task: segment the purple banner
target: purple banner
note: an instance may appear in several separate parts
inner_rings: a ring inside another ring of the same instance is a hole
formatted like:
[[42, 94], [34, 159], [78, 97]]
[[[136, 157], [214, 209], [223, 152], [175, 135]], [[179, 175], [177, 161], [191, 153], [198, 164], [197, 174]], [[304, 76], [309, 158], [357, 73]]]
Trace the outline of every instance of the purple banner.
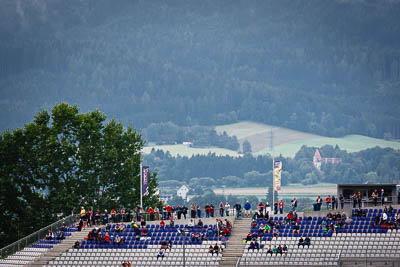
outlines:
[[146, 196], [149, 195], [148, 187], [149, 183], [149, 167], [147, 166], [143, 166], [142, 169], [142, 196]]

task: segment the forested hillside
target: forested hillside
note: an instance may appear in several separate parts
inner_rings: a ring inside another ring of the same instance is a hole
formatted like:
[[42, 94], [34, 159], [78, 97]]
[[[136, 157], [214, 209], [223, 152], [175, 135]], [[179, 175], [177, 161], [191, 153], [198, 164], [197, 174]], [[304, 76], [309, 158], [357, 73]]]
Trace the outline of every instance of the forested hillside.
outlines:
[[398, 22], [400, 11], [400, 1], [389, 0], [331, 1], [297, 0], [268, 1], [188, 0], [167, 1], [161, 0], [112, 1], [104, 0], [71, 0], [13, 1], [1, 0], [0, 17], [0, 129], [21, 127], [42, 107], [49, 109], [57, 102], [77, 103], [83, 111], [99, 108], [104, 112], [136, 127], [146, 127], [151, 123], [170, 121], [178, 125], [212, 125], [250, 120], [328, 136], [340, 136], [354, 133], [377, 137], [400, 138], [400, 26]]

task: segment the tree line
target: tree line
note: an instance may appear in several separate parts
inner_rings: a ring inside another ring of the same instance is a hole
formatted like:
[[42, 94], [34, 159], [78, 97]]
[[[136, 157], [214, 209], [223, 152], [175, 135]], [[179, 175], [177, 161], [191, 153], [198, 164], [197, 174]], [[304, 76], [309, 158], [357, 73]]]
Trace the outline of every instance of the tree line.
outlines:
[[169, 144], [181, 144], [186, 141], [191, 143], [191, 146], [198, 147], [206, 147], [213, 146], [225, 148], [237, 151], [240, 147], [240, 146], [236, 136], [228, 136], [226, 132], [219, 134], [216, 131], [214, 127], [206, 126], [201, 126], [199, 125], [182, 127], [170, 122], [162, 122], [160, 123], [152, 123], [147, 127], [142, 130], [144, 139], [148, 142], [153, 142], [158, 145]]
[[[184, 184], [188, 184], [195, 194], [204, 194], [213, 187], [269, 187], [272, 183], [272, 158], [268, 155], [254, 157], [248, 153], [242, 157], [220, 156], [210, 153], [206, 155], [198, 155], [190, 157], [182, 156], [173, 157], [169, 153], [154, 149], [150, 154], [144, 156], [144, 161], [153, 167], [158, 173], [160, 188], [176, 188]], [[319, 148], [323, 157], [337, 157], [343, 160], [338, 164], [322, 164], [321, 172], [313, 166], [313, 158], [316, 148], [304, 146], [297, 152], [294, 158], [278, 157], [274, 160], [281, 160], [283, 165], [282, 180], [282, 185], [298, 183], [306, 184], [327, 183], [391, 183], [400, 181], [400, 151], [389, 148], [383, 148], [377, 147], [364, 150], [359, 152], [349, 153], [337, 147], [327, 145]]]

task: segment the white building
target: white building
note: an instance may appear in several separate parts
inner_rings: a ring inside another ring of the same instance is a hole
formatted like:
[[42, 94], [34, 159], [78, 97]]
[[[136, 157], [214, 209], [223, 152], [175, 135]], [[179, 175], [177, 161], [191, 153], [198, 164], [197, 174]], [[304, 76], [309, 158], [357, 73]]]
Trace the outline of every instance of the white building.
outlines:
[[189, 191], [189, 187], [186, 185], [182, 185], [177, 191], [177, 196], [178, 196], [185, 200], [187, 196], [187, 194]]

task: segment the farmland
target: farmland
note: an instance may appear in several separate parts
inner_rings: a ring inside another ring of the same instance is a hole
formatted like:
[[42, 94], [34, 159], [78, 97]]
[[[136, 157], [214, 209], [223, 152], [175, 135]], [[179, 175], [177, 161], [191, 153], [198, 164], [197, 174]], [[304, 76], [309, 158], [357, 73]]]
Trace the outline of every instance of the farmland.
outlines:
[[[281, 155], [285, 157], [294, 157], [297, 151], [304, 145], [309, 146], [320, 147], [326, 145], [338, 146], [343, 149], [349, 152], [354, 152], [378, 146], [383, 148], [388, 147], [395, 149], [400, 149], [400, 142], [396, 141], [389, 141], [358, 135], [350, 135], [338, 138], [325, 137], [279, 127], [258, 123], [243, 121], [243, 122], [225, 125], [216, 126], [215, 129], [220, 134], [224, 132], [231, 136], [235, 135], [241, 145], [246, 140], [250, 142], [252, 150], [252, 154], [255, 156], [269, 153], [276, 156]], [[199, 148], [179, 144], [175, 145], [166, 145], [158, 146], [152, 145], [144, 147], [143, 152], [150, 153], [152, 148], [167, 151], [174, 156], [180, 155], [189, 157], [196, 154], [205, 155], [209, 153], [214, 153], [217, 155], [227, 155], [235, 157], [241, 155], [236, 151], [215, 147], [209, 147]]]

